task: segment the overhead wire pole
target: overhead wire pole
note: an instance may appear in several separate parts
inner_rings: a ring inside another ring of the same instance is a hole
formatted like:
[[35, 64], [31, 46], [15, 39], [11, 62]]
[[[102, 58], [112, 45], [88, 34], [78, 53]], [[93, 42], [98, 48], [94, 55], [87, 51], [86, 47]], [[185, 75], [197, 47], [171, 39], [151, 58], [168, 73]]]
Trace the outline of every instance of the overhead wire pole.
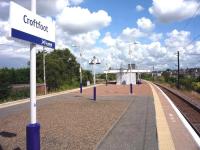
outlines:
[[179, 55], [179, 51], [177, 51], [177, 61], [178, 65], [177, 68], [178, 66], [177, 71], [177, 87], [179, 90], [180, 86], [179, 80], [180, 76], [180, 66]]
[[[30, 46], [30, 115], [31, 119], [30, 124], [27, 125], [26, 130], [26, 142], [27, 150], [40, 150], [40, 125], [41, 124], [37, 123], [36, 116], [36, 49], [35, 44], [31, 43]], [[31, 10], [35, 15], [36, 13], [36, 0], [31, 0]]]
[[154, 63], [153, 65], [153, 70], [152, 74], [153, 80], [154, 82]]

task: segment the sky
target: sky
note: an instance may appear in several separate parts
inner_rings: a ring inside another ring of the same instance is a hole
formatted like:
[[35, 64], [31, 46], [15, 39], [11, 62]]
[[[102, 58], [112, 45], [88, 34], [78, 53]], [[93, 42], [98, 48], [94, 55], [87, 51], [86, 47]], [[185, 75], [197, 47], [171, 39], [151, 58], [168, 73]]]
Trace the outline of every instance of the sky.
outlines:
[[[126, 68], [128, 63], [135, 63], [138, 69], [153, 69], [153, 65], [156, 70], [163, 70], [169, 68], [176, 69], [177, 59], [177, 51], [180, 50], [180, 60], [181, 68], [196, 67], [200, 67], [200, 55], [190, 55], [193, 54], [200, 54], [200, 32], [199, 28], [200, 20], [200, 1], [198, 0], [138, 0], [44, 0], [37, 0], [37, 14], [45, 18], [54, 20], [56, 24], [56, 49], [69, 48], [72, 53], [77, 57], [77, 61], [80, 62], [80, 48], [82, 52], [82, 67], [85, 69], [91, 69], [88, 63], [94, 55], [100, 59], [101, 63], [97, 68], [99, 72], [104, 70], [108, 67], [115, 68], [122, 66]], [[10, 30], [8, 21], [9, 15], [10, 0], [0, 0], [0, 68], [5, 67], [13, 67], [15, 68], [26, 67], [30, 57], [29, 43], [16, 40], [9, 37]], [[31, 0], [14, 0], [15, 2], [30, 10]], [[37, 46], [37, 50], [42, 50], [42, 46]], [[50, 49], [46, 49], [48, 52], [53, 51]], [[71, 46], [76, 44], [78, 47]]]

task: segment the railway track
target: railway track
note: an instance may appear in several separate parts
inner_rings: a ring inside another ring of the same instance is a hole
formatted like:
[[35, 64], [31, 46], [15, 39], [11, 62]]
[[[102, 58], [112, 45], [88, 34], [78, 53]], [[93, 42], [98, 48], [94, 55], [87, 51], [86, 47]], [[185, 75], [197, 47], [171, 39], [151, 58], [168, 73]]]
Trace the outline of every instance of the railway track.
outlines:
[[155, 84], [160, 87], [163, 91], [174, 103], [179, 110], [190, 124], [199, 136], [200, 136], [200, 101], [198, 102], [182, 94], [177, 91], [172, 89], [156, 83]]

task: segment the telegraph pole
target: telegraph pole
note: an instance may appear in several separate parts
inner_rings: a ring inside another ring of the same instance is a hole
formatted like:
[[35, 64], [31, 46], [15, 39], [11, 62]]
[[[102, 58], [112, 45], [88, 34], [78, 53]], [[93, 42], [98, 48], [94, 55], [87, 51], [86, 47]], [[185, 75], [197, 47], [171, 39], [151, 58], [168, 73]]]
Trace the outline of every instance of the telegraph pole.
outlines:
[[177, 51], [177, 58], [178, 64], [177, 68], [178, 66], [177, 75], [177, 87], [179, 90], [180, 86], [179, 80], [180, 74], [180, 66], [179, 55], [179, 51]]
[[154, 82], [154, 66], [153, 64], [153, 69], [152, 74], [153, 80]]

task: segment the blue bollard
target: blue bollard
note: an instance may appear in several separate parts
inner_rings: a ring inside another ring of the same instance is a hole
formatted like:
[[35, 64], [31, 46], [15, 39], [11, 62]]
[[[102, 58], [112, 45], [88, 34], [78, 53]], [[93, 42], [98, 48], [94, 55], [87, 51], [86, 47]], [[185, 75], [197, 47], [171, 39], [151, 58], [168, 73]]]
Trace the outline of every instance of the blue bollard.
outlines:
[[94, 86], [93, 93], [93, 97], [94, 95], [93, 100], [96, 101], [96, 86]]
[[133, 86], [131, 82], [130, 87], [130, 92], [132, 95], [133, 91]]
[[40, 124], [38, 123], [34, 123], [36, 124], [28, 124], [26, 128], [26, 146], [27, 150], [40, 150]]
[[82, 83], [80, 83], [80, 93], [82, 93]]

